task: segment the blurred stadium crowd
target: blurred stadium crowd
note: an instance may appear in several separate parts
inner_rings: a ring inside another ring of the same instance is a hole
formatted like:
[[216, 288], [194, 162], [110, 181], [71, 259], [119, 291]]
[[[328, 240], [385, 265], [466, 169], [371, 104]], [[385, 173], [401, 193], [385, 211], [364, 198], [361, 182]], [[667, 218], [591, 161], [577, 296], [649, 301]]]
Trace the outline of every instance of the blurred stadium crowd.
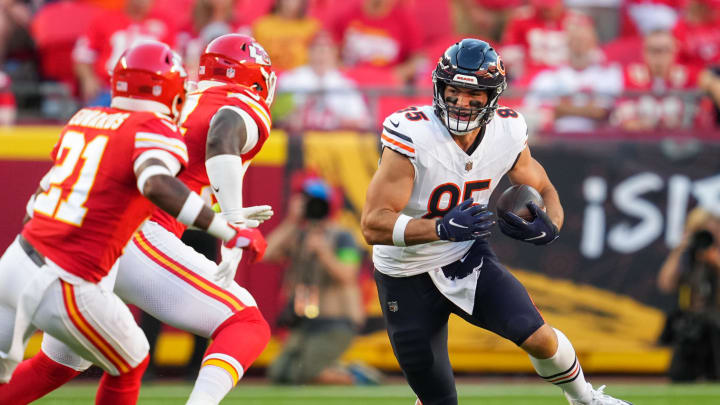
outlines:
[[1, 0], [0, 5], [0, 120], [1, 124], [60, 122], [82, 105], [108, 105], [108, 70], [128, 45], [144, 38], [159, 39], [171, 45], [185, 58], [191, 79], [196, 73], [199, 54], [210, 40], [226, 32], [250, 33], [266, 48], [279, 75], [279, 92], [284, 93], [273, 108], [275, 125], [292, 131], [344, 129], [374, 130], [386, 114], [412, 103], [430, 103], [431, 71], [445, 47], [466, 35], [486, 39], [496, 46], [506, 63], [511, 86], [500, 102], [523, 112], [532, 130], [602, 134], [606, 128], [615, 133], [654, 133], [660, 130], [700, 130], [702, 137], [719, 137], [713, 130], [720, 122], [716, 107], [720, 97], [720, 82], [713, 67], [720, 59], [720, 0], [220, 0]]

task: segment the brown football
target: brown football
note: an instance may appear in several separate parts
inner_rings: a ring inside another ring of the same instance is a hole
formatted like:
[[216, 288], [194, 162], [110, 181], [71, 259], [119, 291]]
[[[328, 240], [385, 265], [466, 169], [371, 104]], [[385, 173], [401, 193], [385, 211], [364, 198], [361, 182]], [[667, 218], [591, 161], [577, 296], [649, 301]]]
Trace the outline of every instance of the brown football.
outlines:
[[544, 202], [539, 192], [532, 187], [527, 185], [522, 184], [520, 185], [514, 185], [506, 189], [500, 196], [497, 202], [496, 209], [498, 217], [501, 211], [506, 212], [512, 212], [522, 218], [528, 220], [532, 220], [533, 216], [527, 207], [528, 202], [532, 202], [542, 209], [544, 209]]

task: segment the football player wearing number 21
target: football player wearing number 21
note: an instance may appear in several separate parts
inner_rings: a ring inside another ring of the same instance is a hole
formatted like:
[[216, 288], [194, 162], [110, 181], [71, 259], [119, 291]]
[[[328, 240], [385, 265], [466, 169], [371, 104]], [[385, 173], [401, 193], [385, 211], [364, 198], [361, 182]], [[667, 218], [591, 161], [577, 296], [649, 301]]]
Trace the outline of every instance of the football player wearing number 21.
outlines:
[[[136, 305], [159, 320], [175, 327], [213, 340], [206, 352], [196, 381], [187, 403], [193, 405], [217, 405], [236, 384], [265, 347], [270, 338], [269, 326], [258, 309], [252, 295], [233, 280], [243, 250], [236, 247], [222, 246], [223, 261], [218, 266], [182, 242], [180, 238], [187, 225], [180, 219], [191, 216], [204, 202], [199, 196], [175, 218], [157, 209], [135, 234], [119, 259], [114, 292], [126, 302]], [[198, 90], [188, 94], [178, 120], [187, 147], [188, 167], [178, 174], [178, 179], [193, 191], [209, 199], [211, 190], [222, 210], [222, 218], [246, 232], [260, 233], [255, 229], [244, 229], [257, 226], [273, 214], [271, 206], [242, 207], [242, 182], [244, 173], [253, 157], [259, 152], [269, 135], [271, 125], [269, 107], [274, 96], [275, 80], [267, 53], [252, 37], [236, 34], [227, 34], [215, 39], [206, 47], [200, 61]], [[39, 361], [43, 358], [52, 360], [43, 362], [46, 380], [48, 375], [59, 375], [64, 377], [21, 390], [27, 395], [40, 396], [69, 380], [90, 366], [88, 362], [50, 336], [45, 335], [41, 353], [27, 362]], [[263, 239], [257, 250], [243, 249], [258, 259], [263, 255], [265, 246]], [[0, 386], [0, 403], [5, 392]]]
[[434, 97], [432, 106], [409, 107], [385, 118], [381, 138], [383, 149], [380, 164], [369, 186], [362, 216], [362, 230], [367, 243], [372, 244], [376, 283], [389, 337], [396, 357], [409, 384], [418, 397], [417, 405], [455, 405], [458, 400], [447, 348], [449, 314], [454, 313], [470, 323], [510, 340], [527, 352], [536, 371], [543, 379], [560, 387], [571, 405], [629, 404], [603, 393], [603, 386], [596, 390], [586, 381], [572, 345], [563, 333], [546, 324], [524, 287], [500, 262], [486, 241], [496, 220], [486, 206], [492, 191], [506, 173], [513, 184], [526, 184], [538, 190], [545, 201], [546, 212], [532, 204], [528, 207], [534, 218], [525, 220], [509, 212], [497, 219], [501, 231], [512, 238], [537, 245], [548, 245], [557, 238], [563, 221], [563, 212], [558, 195], [541, 164], [532, 157], [527, 142], [527, 127], [523, 117], [516, 111], [498, 106], [498, 99], [507, 86], [502, 59], [488, 43], [475, 39], [464, 39], [448, 48], [433, 71]]
[[96, 398], [97, 405], [136, 404], [142, 375], [148, 363], [149, 344], [124, 302], [104, 285], [128, 241], [153, 210], [153, 204], [187, 226], [195, 226], [221, 239], [228, 248], [244, 248], [255, 253], [264, 249], [262, 236], [256, 229], [244, 229], [228, 222], [175, 176], [188, 162], [188, 150], [175, 121], [185, 101], [186, 74], [177, 55], [164, 43], [149, 41], [132, 46], [121, 56], [112, 74], [112, 102], [110, 108], [85, 108], [76, 113], [63, 129], [52, 154], [54, 165], [40, 183], [40, 187], [28, 204], [29, 218], [21, 233], [0, 258], [0, 403], [18, 405], [37, 399], [27, 397], [73, 376], [77, 369], [66, 367], [53, 370], [54, 360], [42, 353], [20, 365], [29, 337], [38, 329], [44, 331], [52, 346], [66, 348], [75, 357], [87, 368], [91, 362], [105, 370]]

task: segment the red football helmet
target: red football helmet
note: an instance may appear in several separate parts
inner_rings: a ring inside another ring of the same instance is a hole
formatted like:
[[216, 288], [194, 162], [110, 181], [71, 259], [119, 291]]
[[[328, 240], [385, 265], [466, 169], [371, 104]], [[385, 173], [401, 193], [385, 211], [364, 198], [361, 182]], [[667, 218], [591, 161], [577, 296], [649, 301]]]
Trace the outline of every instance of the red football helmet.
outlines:
[[209, 43], [200, 59], [199, 74], [199, 80], [211, 80], [239, 84], [254, 89], [260, 96], [264, 98], [268, 107], [273, 102], [276, 82], [276, 75], [272, 70], [269, 56], [262, 46], [249, 36], [237, 34], [228, 34], [219, 37]]
[[168, 108], [164, 112], [172, 117], [178, 117], [185, 99], [187, 74], [182, 65], [180, 56], [171, 50], [169, 46], [161, 42], [155, 41], [143, 41], [132, 46], [125, 51], [116, 64], [111, 76], [111, 95], [114, 102], [119, 97], [154, 101]]

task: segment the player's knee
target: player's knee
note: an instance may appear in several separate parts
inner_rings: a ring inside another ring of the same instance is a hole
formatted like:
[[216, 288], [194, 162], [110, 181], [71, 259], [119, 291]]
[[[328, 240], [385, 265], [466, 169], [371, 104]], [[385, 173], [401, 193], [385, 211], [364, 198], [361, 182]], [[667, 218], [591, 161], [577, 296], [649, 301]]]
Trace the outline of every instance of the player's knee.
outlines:
[[504, 335], [510, 338], [515, 343], [518, 345], [523, 345], [541, 328], [542, 324], [538, 322], [538, 317], [531, 314], [519, 314], [509, 319], [506, 324], [504, 330]]
[[391, 337], [393, 341], [397, 359], [400, 365], [404, 370], [409, 372], [423, 370], [432, 367], [434, 358], [429, 339], [420, 330], [408, 330], [404, 331], [393, 332]]
[[120, 384], [133, 384], [132, 381], [139, 381], [147, 368], [149, 364], [150, 356], [148, 354], [134, 366], [130, 362], [129, 367], [119, 367], [114, 371], [105, 370], [108, 377]]
[[557, 351], [558, 345], [557, 338], [553, 329], [549, 325], [544, 324], [532, 333], [522, 342], [521, 346], [527, 353], [536, 358], [543, 359], [552, 357]]
[[270, 340], [271, 336], [271, 331], [270, 326], [260, 311], [256, 307], [246, 308], [243, 312], [249, 312], [242, 319], [252, 330], [256, 335], [257, 340], [266, 344]]
[[232, 325], [239, 325], [246, 334], [251, 333], [255, 338], [254, 340], [263, 344], [267, 344], [271, 337], [271, 331], [270, 326], [262, 314], [257, 307], [247, 307], [240, 311], [236, 312], [214, 331], [213, 338], [214, 338], [225, 329]]
[[253, 325], [258, 335], [258, 339], [266, 344], [270, 341], [271, 335], [271, 329], [269, 324], [266, 320], [262, 315], [258, 309], [257, 311], [257, 315], [253, 321]]
[[150, 358], [149, 354], [144, 357], [144, 359], [129, 371], [128, 374], [138, 375], [142, 376], [142, 375], [148, 367]]

